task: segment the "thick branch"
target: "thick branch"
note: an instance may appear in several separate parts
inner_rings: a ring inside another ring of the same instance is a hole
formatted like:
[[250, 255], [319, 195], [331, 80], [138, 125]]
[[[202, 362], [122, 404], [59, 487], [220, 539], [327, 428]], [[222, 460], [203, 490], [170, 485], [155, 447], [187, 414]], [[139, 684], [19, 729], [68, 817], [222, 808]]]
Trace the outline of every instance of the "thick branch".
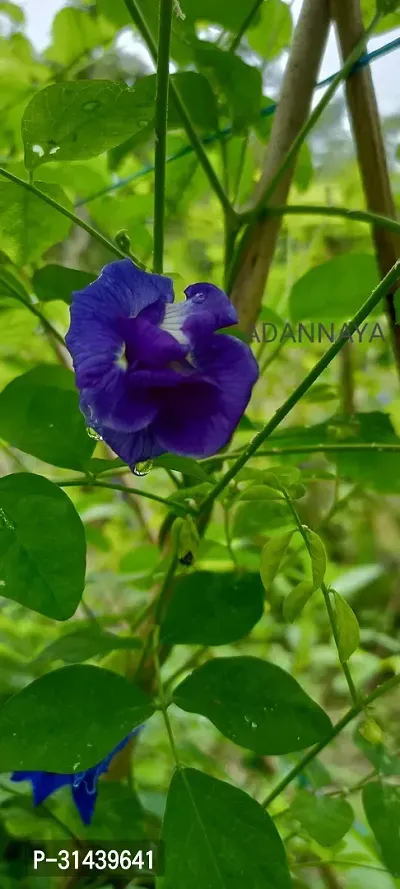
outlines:
[[[346, 94], [358, 159], [368, 210], [395, 219], [397, 214], [391, 189], [385, 150], [376, 98], [370, 68], [366, 66], [357, 70], [346, 82]], [[332, 16], [335, 18], [342, 57], [346, 58], [361, 37], [364, 31], [360, 0], [331, 0]], [[400, 235], [374, 225], [372, 231], [380, 273], [384, 276], [400, 255]], [[400, 373], [400, 328], [395, 321], [394, 298], [395, 286], [386, 299], [386, 304], [396, 362]]]
[[[291, 53], [285, 74], [279, 103], [272, 127], [271, 138], [266, 151], [263, 174], [257, 186], [253, 203], [257, 202], [265, 192], [308, 117], [314, 88], [327, 37], [329, 24], [329, 0], [305, 0], [294, 36]], [[265, 286], [276, 245], [281, 223], [279, 218], [262, 219], [253, 226], [250, 241], [244, 250], [231, 290], [232, 301], [238, 311], [241, 328], [246, 331], [250, 330], [258, 315]], [[281, 177], [269, 203], [281, 205], [286, 202], [294, 170], [294, 164]]]

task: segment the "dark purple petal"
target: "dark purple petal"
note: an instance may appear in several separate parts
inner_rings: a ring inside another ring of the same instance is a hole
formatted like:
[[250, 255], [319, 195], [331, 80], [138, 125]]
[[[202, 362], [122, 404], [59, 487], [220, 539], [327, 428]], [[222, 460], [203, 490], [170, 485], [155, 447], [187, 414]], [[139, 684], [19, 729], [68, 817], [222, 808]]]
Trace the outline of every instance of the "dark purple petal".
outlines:
[[222, 334], [215, 334], [195, 354], [194, 359], [197, 370], [203, 377], [202, 382], [198, 377], [180, 386], [177, 394], [166, 391], [163, 405], [152, 427], [159, 442], [166, 450], [170, 450], [178, 454], [199, 457], [211, 456], [228, 443], [250, 399], [252, 388], [258, 376], [258, 366], [248, 346], [239, 340]]
[[127, 357], [129, 364], [137, 361], [150, 368], [165, 368], [168, 363], [184, 360], [187, 349], [182, 345], [169, 333], [143, 318], [139, 317], [135, 319], [128, 319], [123, 326]]
[[192, 337], [199, 334], [212, 333], [222, 328], [228, 327], [237, 323], [238, 319], [236, 311], [226, 294], [220, 289], [210, 283], [196, 283], [188, 286], [185, 291], [187, 298], [187, 306], [191, 311], [184, 325], [184, 332], [188, 332]]
[[73, 358], [78, 388], [101, 385], [103, 375], [118, 358], [124, 346], [121, 323], [129, 318], [133, 318], [153, 304], [172, 302], [174, 296], [172, 282], [169, 278], [144, 272], [137, 268], [128, 258], [105, 266], [97, 280], [82, 290], [74, 293], [70, 311], [71, 323], [66, 338], [66, 344]]
[[72, 785], [72, 793], [73, 799], [82, 820], [85, 825], [90, 825], [94, 812], [98, 793], [97, 788], [90, 792], [88, 790], [85, 783], [81, 782], [78, 786]]
[[135, 384], [135, 379], [118, 367], [114, 366], [104, 377], [103, 386], [97, 389], [81, 389], [81, 395], [80, 406], [88, 425], [96, 428], [104, 425], [116, 431], [131, 432], [144, 428], [153, 420], [157, 413], [158, 407], [148, 387], [140, 389]]
[[127, 736], [120, 742], [116, 746], [98, 765], [90, 768], [76, 775], [73, 781], [72, 788], [72, 793], [74, 801], [84, 824], [88, 825], [91, 821], [94, 813], [98, 792], [98, 780], [101, 775], [106, 773], [113, 758], [119, 752], [127, 745], [131, 738], [139, 732], [141, 727], [137, 727]]
[[165, 452], [166, 448], [160, 445], [157, 440], [152, 425], [135, 433], [126, 433], [120, 432], [104, 427], [97, 427], [96, 430], [117, 456], [121, 458], [126, 464], [132, 468], [137, 463], [159, 456]]
[[43, 802], [46, 798], [61, 787], [72, 783], [72, 776], [67, 774], [59, 774], [41, 771], [15, 771], [11, 776], [11, 780], [16, 782], [28, 780], [32, 783], [34, 805], [38, 805]]

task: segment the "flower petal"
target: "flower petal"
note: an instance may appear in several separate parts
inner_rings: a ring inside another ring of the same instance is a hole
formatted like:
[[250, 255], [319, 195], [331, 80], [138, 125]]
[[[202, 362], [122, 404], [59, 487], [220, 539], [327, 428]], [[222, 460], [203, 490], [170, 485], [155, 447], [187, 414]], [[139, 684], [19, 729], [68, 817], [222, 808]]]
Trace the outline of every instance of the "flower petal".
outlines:
[[231, 326], [237, 323], [238, 319], [236, 310], [225, 293], [219, 288], [209, 283], [196, 283], [188, 286], [185, 291], [187, 298], [185, 305], [191, 311], [184, 326], [184, 331], [190, 332], [192, 336], [206, 331], [211, 333], [223, 328]]
[[40, 804], [50, 795], [61, 787], [72, 783], [72, 779], [71, 775], [54, 773], [41, 771], [15, 771], [11, 776], [11, 781], [18, 782], [27, 780], [31, 781], [33, 793], [33, 801], [35, 806]]
[[123, 460], [129, 467], [133, 468], [136, 463], [159, 456], [168, 449], [160, 445], [154, 433], [153, 424], [145, 429], [132, 433], [121, 432], [105, 427], [98, 428], [96, 429], [115, 454]]
[[93, 817], [98, 793], [97, 788], [91, 792], [88, 791], [85, 783], [81, 782], [78, 786], [72, 785], [72, 796], [81, 818], [85, 825], [89, 825]]
[[159, 443], [164, 449], [180, 454], [199, 458], [213, 455], [228, 443], [250, 399], [252, 388], [258, 376], [258, 367], [249, 347], [238, 339], [222, 334], [214, 334], [193, 356], [198, 374], [195, 380], [190, 379], [180, 385], [178, 390], [171, 392], [166, 390], [163, 405], [152, 427]]
[[83, 822], [87, 825], [91, 822], [94, 813], [98, 792], [98, 780], [101, 774], [106, 773], [114, 756], [124, 748], [132, 737], [139, 732], [141, 727], [137, 727], [118, 743], [112, 751], [97, 765], [77, 774], [73, 779], [72, 790], [73, 798]]
[[163, 305], [174, 300], [173, 288], [171, 279], [141, 271], [128, 259], [106, 265], [98, 279], [82, 290], [73, 293], [73, 299], [70, 311], [71, 321], [69, 330], [66, 336], [66, 344], [72, 356], [77, 379], [78, 388], [100, 386], [103, 375], [118, 358], [124, 344], [121, 324], [125, 319], [136, 317], [141, 311], [158, 302]]
[[162, 368], [171, 362], [184, 360], [187, 349], [181, 344], [168, 332], [139, 316], [138, 318], [127, 320], [124, 324], [124, 338], [126, 345], [126, 351], [129, 365], [135, 360], [149, 368]]

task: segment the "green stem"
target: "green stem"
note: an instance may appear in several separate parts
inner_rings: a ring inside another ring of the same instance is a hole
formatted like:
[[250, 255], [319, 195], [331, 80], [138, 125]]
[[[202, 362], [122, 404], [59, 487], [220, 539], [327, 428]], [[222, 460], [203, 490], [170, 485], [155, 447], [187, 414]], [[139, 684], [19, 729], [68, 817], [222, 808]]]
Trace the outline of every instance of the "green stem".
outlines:
[[361, 701], [354, 705], [332, 728], [328, 736], [313, 747], [282, 780], [263, 802], [263, 807], [268, 807], [296, 778], [316, 756], [336, 738], [349, 723], [360, 714], [363, 709], [385, 694], [397, 687], [400, 683], [400, 673], [385, 682], [376, 689]]
[[187, 513], [196, 514], [196, 510], [188, 505], [184, 505], [173, 500], [165, 498], [139, 488], [128, 487], [122, 484], [103, 482], [84, 477], [79, 479], [75, 479], [55, 481], [58, 486], [63, 488], [68, 487], [95, 487], [113, 490], [120, 491], [126, 494], [133, 494], [161, 503], [181, 515], [186, 515]]
[[163, 271], [164, 231], [166, 168], [167, 127], [169, 80], [169, 64], [173, 0], [161, 0], [160, 6], [156, 85], [155, 130], [155, 170], [154, 193], [154, 233], [153, 256], [153, 271], [161, 275]]
[[[302, 215], [316, 215], [345, 218], [349, 221], [360, 221], [398, 233], [400, 232], [400, 222], [396, 220], [374, 212], [365, 210], [353, 209], [340, 206], [306, 205], [272, 205], [264, 210], [265, 216]], [[248, 219], [252, 218], [253, 213], [250, 213]], [[243, 213], [242, 221], [247, 218]]]
[[[400, 452], [400, 444], [388, 443], [368, 443], [324, 443], [305, 445], [298, 445], [278, 447], [272, 447], [260, 450], [252, 456], [259, 457], [278, 456], [302, 454], [315, 453], [350, 453], [367, 452], [378, 453], [391, 452], [393, 453]], [[226, 454], [221, 453], [201, 461], [201, 465], [206, 465], [209, 463], [217, 461], [223, 462], [237, 459], [242, 455], [243, 450], [230, 452]]]
[[[358, 705], [358, 695], [347, 663], [340, 660], [339, 651], [339, 634], [334, 610], [331, 603], [329, 591], [323, 581], [320, 586], [325, 602], [329, 620], [340, 662], [349, 690], [354, 705]], [[292, 500], [284, 487], [280, 488], [291, 512], [298, 530], [303, 539], [308, 552], [311, 558], [311, 550], [308, 536]]]
[[255, 0], [254, 5], [243, 22], [238, 32], [234, 38], [229, 48], [230, 52], [234, 52], [240, 43], [240, 42], [246, 31], [250, 26], [253, 19], [263, 4], [263, 0]]
[[[202, 143], [197, 134], [194, 128], [188, 111], [179, 91], [171, 79], [170, 86], [170, 92], [174, 99], [176, 107], [181, 118], [183, 125], [197, 155], [200, 163], [213, 189], [226, 213], [236, 220], [236, 215], [224, 190], [209, 160]], [[146, 43], [155, 64], [157, 64], [157, 47], [149, 28], [136, 1], [137, 0], [124, 0], [125, 5], [133, 21]]]
[[154, 635], [154, 658], [155, 672], [157, 684], [160, 708], [162, 712], [168, 736], [171, 749], [177, 769], [181, 769], [181, 765], [174, 738], [168, 712], [168, 704], [165, 698], [164, 690], [161, 673], [158, 647], [159, 649], [159, 633], [157, 626]]
[[143, 666], [150, 652], [155, 630], [160, 626], [162, 621], [165, 602], [169, 592], [171, 583], [173, 581], [179, 562], [175, 551], [170, 560], [169, 565], [164, 577], [160, 591], [156, 599], [151, 603], [149, 611], [153, 613], [152, 625], [146, 639], [136, 673], [135, 681], [137, 683], [142, 671]]
[[64, 338], [62, 336], [53, 326], [36, 306], [28, 300], [25, 300], [22, 295], [9, 284], [0, 274], [0, 279], [2, 284], [9, 292], [12, 297], [24, 306], [34, 315], [38, 318], [46, 331], [54, 337], [60, 345], [65, 346]]
[[294, 140], [290, 149], [273, 177], [260, 197], [254, 209], [255, 213], [264, 205], [267, 204], [274, 192], [278, 183], [285, 172], [294, 162], [300, 148], [309, 134], [315, 126], [319, 119], [340, 85], [346, 79], [353, 67], [365, 50], [365, 46], [366, 42], [373, 32], [381, 17], [381, 13], [377, 13], [374, 17], [370, 25], [366, 30], [327, 89], [320, 101], [314, 109]]
[[[223, 476], [199, 507], [199, 512], [206, 511], [212, 504], [218, 496], [265, 441], [270, 436], [329, 365], [343, 347], [346, 339], [337, 339], [330, 347], [300, 384], [285, 401], [266, 425], [253, 439], [233, 465]], [[348, 324], [351, 329], [358, 327], [387, 293], [400, 276], [400, 261], [399, 259]]]
[[[84, 230], [92, 237], [104, 246], [108, 250], [120, 258], [126, 258], [126, 254], [115, 244], [67, 208], [32, 184], [20, 178], [4, 168], [0, 167], [0, 175], [34, 195], [70, 220], [70, 221]], [[140, 268], [144, 268], [142, 263], [134, 257], [134, 261]]]

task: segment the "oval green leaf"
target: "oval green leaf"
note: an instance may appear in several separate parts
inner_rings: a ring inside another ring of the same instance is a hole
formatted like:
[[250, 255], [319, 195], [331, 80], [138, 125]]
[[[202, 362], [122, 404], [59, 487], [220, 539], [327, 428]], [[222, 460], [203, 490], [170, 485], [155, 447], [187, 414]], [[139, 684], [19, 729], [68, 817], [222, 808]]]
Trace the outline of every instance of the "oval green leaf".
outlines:
[[0, 478], [0, 572], [1, 594], [35, 611], [57, 620], [66, 620], [74, 614], [82, 595], [85, 581], [86, 545], [83, 525], [72, 503], [66, 494], [54, 484], [39, 475], [20, 473]]
[[62, 667], [43, 676], [7, 700], [0, 710], [0, 762], [2, 771], [21, 770], [39, 770], [69, 773], [84, 770], [98, 763], [134, 728], [149, 718], [155, 710], [146, 694], [122, 677], [110, 671], [90, 665]]
[[301, 790], [296, 795], [291, 806], [291, 814], [307, 831], [312, 838], [322, 846], [329, 847], [339, 842], [349, 832], [354, 820], [354, 812], [347, 800], [328, 796], [318, 796], [305, 790]]
[[127, 125], [130, 136], [141, 130], [154, 118], [154, 86], [153, 79], [147, 90], [146, 78], [141, 78], [139, 88], [129, 88], [125, 83], [102, 80], [90, 80], [72, 81], [49, 85], [35, 94], [29, 103], [24, 113], [21, 126], [25, 152], [25, 164], [28, 170], [32, 170], [42, 164], [55, 161], [91, 158], [123, 142], [127, 135]]
[[273, 580], [279, 569], [282, 560], [295, 530], [291, 530], [281, 535], [273, 537], [266, 543], [261, 553], [261, 562], [260, 569], [261, 577], [265, 590], [268, 591]]
[[[163, 839], [165, 846], [165, 875], [162, 889], [188, 889], [188, 874], [190, 874], [190, 889], [222, 889], [242, 887], [245, 874], [245, 886], [254, 889], [290, 889], [291, 883], [283, 844], [271, 818], [256, 801], [241, 790], [194, 769], [183, 769], [175, 772], [169, 789], [163, 828]], [[182, 867], [182, 853], [185, 849], [185, 863]]]
[[380, 848], [383, 862], [394, 877], [400, 878], [400, 845], [399, 841], [400, 831], [400, 788], [392, 785], [388, 785], [378, 781], [374, 781], [365, 785], [362, 792], [363, 805], [368, 822]]
[[263, 612], [263, 589], [258, 575], [250, 573], [242, 575], [235, 573], [215, 573], [199, 571], [184, 577], [179, 578], [175, 586], [161, 629], [162, 642], [169, 644], [180, 644], [223, 645], [236, 641], [248, 634], [261, 617]]
[[332, 591], [334, 595], [337, 622], [338, 638], [338, 651], [341, 662], [346, 662], [358, 647], [360, 643], [360, 630], [357, 618], [349, 603], [336, 591]]
[[175, 689], [173, 695], [174, 702], [185, 711], [199, 713], [209, 718], [224, 735], [239, 745], [261, 754], [281, 754], [301, 750], [325, 738], [331, 729], [331, 723], [328, 716], [303, 690], [294, 678], [276, 665], [251, 657], [217, 658], [208, 662], [196, 670]]
[[83, 416], [79, 408], [79, 400], [72, 372], [63, 367], [55, 365], [40, 365], [11, 381], [0, 394], [0, 437], [13, 446], [46, 462], [59, 467], [77, 470], [83, 470], [95, 447], [95, 442], [88, 436]]

